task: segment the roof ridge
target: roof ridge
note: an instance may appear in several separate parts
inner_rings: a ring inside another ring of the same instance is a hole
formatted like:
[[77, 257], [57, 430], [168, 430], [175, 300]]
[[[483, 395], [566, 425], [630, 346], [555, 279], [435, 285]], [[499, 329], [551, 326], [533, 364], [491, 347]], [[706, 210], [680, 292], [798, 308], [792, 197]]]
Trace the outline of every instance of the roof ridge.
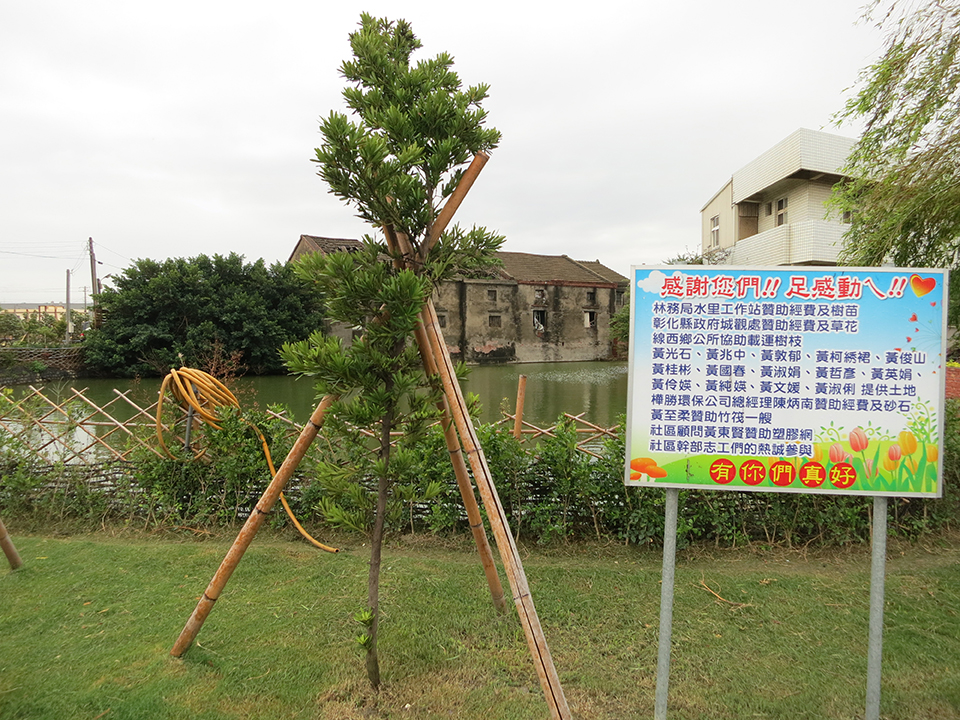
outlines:
[[579, 267], [595, 276], [604, 282], [609, 282], [609, 280], [603, 276], [592, 269], [586, 266], [580, 261], [578, 261], [564, 254], [562, 256]]

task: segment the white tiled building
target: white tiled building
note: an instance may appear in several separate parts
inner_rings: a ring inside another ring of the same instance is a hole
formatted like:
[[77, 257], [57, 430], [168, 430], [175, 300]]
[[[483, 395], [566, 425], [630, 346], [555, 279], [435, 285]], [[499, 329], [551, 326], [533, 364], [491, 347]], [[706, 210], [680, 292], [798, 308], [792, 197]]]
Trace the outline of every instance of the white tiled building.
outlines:
[[847, 226], [838, 218], [827, 219], [826, 200], [830, 197], [832, 186], [842, 178], [841, 170], [855, 142], [853, 139], [817, 131], [799, 129], [735, 173], [732, 177], [701, 210], [703, 252], [726, 248], [729, 252], [725, 262], [732, 265], [834, 265]]

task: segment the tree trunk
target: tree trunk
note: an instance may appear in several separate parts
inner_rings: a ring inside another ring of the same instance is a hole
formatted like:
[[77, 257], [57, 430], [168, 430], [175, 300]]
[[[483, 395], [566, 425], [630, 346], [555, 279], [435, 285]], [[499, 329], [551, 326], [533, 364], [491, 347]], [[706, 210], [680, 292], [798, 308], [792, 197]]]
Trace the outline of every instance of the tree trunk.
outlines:
[[378, 656], [379, 597], [379, 584], [388, 490], [390, 485], [388, 480], [390, 447], [390, 434], [392, 427], [393, 413], [391, 409], [381, 420], [380, 456], [383, 460], [383, 473], [378, 479], [378, 492], [375, 519], [371, 539], [371, 555], [368, 578], [368, 604], [372, 614], [372, 620], [369, 630], [370, 642], [368, 646], [366, 658], [366, 668], [369, 681], [374, 689], [378, 690], [380, 686], [380, 672]]

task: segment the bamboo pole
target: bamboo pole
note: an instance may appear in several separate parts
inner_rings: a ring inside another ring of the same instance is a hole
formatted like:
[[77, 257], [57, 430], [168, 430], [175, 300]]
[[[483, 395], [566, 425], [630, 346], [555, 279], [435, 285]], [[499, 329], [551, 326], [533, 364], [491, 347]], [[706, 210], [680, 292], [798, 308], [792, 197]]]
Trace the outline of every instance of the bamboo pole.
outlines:
[[[441, 412], [441, 425], [457, 482], [468, 518], [468, 522], [478, 551], [496, 611], [502, 614], [506, 612], [505, 594], [496, 568], [480, 511], [474, 493], [474, 487], [470, 479], [447, 399], [444, 397], [437, 405]], [[418, 326], [415, 334], [425, 366], [429, 374], [435, 376], [439, 374], [425, 331], [422, 326]]]
[[2, 548], [12, 570], [16, 570], [22, 566], [23, 562], [12, 541], [1, 519], [0, 522], [0, 548]]
[[231, 576], [284, 487], [298, 466], [323, 424], [326, 412], [335, 399], [331, 396], [324, 396], [303, 428], [297, 440], [245, 523], [186, 624], [171, 651], [171, 656], [180, 657], [188, 650]]
[[[474, 539], [496, 611], [501, 614], [506, 612], [505, 596], [486, 534], [483, 521], [470, 479], [455, 426], [451, 416], [449, 401], [445, 397], [436, 405], [441, 412], [441, 424], [456, 479], [468, 518], [468, 522]], [[425, 370], [431, 376], [439, 376], [439, 370], [424, 328], [421, 323], [415, 330], [415, 337]], [[389, 249], [395, 253], [412, 250], [408, 241], [403, 243], [391, 225], [384, 225], [384, 232]]]
[[568, 720], [571, 716], [530, 592], [519, 554], [510, 531], [505, 512], [497, 494], [490, 471], [480, 446], [459, 385], [453, 372], [452, 361], [438, 325], [432, 300], [428, 300], [422, 314], [422, 320], [437, 363], [447, 399], [450, 404], [457, 430], [481, 494], [511, 587], [515, 604], [540, 681], [554, 720]]
[[[438, 324], [432, 299], [428, 299], [421, 313], [421, 323], [425, 329], [459, 436], [484, 503], [513, 594], [514, 600], [543, 691], [554, 720], [567, 720], [571, 717], [561, 685], [532, 600], [520, 557], [512, 536], [506, 514], [500, 501], [453, 368], [453, 364]], [[446, 205], [430, 230], [428, 240], [424, 242], [422, 260], [439, 237], [487, 159], [484, 153], [476, 157], [451, 198], [459, 197], [449, 214]], [[387, 227], [388, 242], [395, 241], [397, 247], [405, 256], [416, 259], [408, 238]], [[469, 173], [472, 177], [461, 193], [460, 188]]]
[[427, 255], [436, 244], [471, 187], [490, 157], [485, 152], [479, 152], [475, 157], [462, 176], [454, 191], [430, 227], [423, 244], [422, 260], [426, 259]]
[[515, 413], [513, 435], [515, 439], [520, 440], [522, 435], [522, 421], [525, 398], [526, 376], [521, 374], [518, 380], [518, 388]]

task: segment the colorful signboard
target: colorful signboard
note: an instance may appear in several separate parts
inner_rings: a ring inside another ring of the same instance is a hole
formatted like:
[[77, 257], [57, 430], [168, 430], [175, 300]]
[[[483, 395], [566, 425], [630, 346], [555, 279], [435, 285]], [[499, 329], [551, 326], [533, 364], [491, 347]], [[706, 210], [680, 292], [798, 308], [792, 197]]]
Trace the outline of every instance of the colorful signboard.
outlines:
[[943, 270], [884, 268], [741, 268], [725, 266], [636, 266], [631, 269], [631, 325], [625, 482], [629, 485], [688, 488], [900, 496], [940, 496], [944, 399], [947, 275]]

